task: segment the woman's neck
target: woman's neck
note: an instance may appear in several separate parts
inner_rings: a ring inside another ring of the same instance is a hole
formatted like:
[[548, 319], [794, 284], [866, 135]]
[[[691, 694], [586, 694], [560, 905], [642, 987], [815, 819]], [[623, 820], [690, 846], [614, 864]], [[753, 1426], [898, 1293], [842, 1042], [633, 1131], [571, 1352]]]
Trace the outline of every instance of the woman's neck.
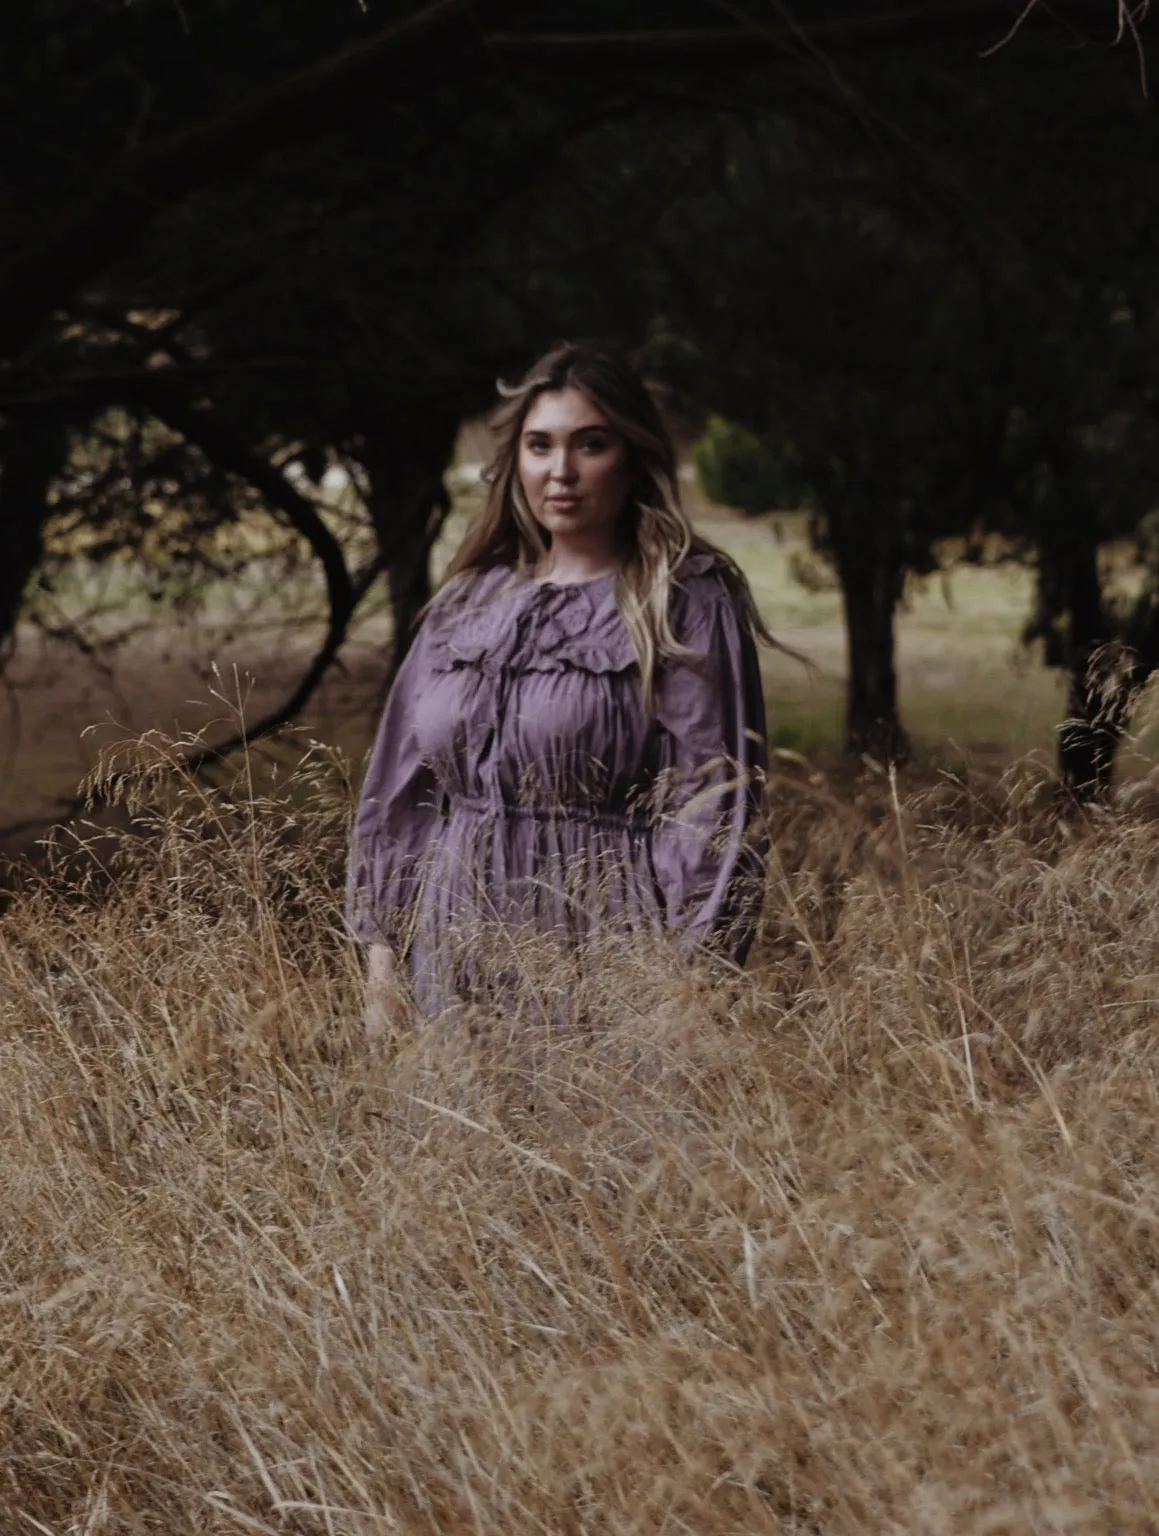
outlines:
[[613, 548], [565, 547], [557, 540], [536, 569], [534, 578], [560, 584], [571, 584], [589, 581], [618, 570], [620, 563]]
[[597, 576], [605, 576], [620, 569], [620, 563], [613, 554], [605, 554], [602, 559], [587, 559], [582, 556], [557, 556], [553, 559], [549, 555], [536, 569], [536, 581], [547, 581], [554, 582], [561, 587], [569, 587], [575, 582], [596, 581]]

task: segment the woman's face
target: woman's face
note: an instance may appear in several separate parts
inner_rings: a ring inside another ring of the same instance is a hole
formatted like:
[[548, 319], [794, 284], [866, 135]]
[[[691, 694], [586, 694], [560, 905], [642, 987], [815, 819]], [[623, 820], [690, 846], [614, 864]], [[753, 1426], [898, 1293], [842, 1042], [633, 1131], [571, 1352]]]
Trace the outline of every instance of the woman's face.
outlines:
[[524, 494], [536, 520], [555, 540], [610, 550], [615, 542], [617, 521], [627, 499], [631, 477], [627, 444], [592, 401], [578, 389], [570, 388], [538, 395], [525, 417], [520, 441], [518, 471]]

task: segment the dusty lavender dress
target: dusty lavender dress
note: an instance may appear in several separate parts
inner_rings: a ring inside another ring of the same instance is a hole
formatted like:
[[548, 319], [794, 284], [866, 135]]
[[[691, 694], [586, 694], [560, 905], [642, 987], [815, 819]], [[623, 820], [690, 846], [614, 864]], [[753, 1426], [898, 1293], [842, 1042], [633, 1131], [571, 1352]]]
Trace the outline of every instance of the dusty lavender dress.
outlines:
[[494, 994], [495, 970], [484, 962], [485, 936], [525, 929], [558, 938], [574, 955], [591, 935], [607, 930], [671, 934], [688, 947], [704, 944], [743, 961], [760, 906], [766, 848], [761, 823], [765, 737], [763, 697], [754, 643], [712, 555], [687, 559], [674, 585], [670, 618], [677, 637], [703, 660], [663, 663], [658, 670], [654, 713], [645, 712], [635, 651], [616, 604], [612, 575], [573, 586], [531, 581], [504, 567], [451, 584], [438, 595], [401, 668], [382, 718], [356, 816], [348, 875], [347, 918], [357, 940], [388, 943], [406, 961], [419, 1010], [429, 1018], [471, 997]]

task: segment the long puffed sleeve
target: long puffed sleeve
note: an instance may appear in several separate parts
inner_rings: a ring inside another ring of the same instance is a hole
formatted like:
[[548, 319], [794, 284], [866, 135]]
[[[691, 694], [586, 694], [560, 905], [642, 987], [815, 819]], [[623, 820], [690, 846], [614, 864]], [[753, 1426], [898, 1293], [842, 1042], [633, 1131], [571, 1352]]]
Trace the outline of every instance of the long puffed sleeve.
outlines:
[[668, 782], [652, 838], [653, 864], [664, 895], [669, 928], [694, 944], [705, 944], [743, 963], [752, 941], [761, 904], [768, 847], [765, 811], [766, 725], [762, 686], [754, 640], [734, 597], [718, 570], [701, 568], [683, 580], [673, 593], [672, 620], [677, 639], [703, 660], [681, 659], [665, 664], [656, 689], [662, 778]]
[[416, 701], [421, 695], [428, 669], [429, 620], [419, 631], [396, 676], [382, 717], [355, 816], [347, 874], [346, 911], [348, 930], [359, 942], [405, 944], [406, 925], [418, 896], [424, 856], [438, 821], [438, 788], [434, 773], [422, 755], [416, 732]]

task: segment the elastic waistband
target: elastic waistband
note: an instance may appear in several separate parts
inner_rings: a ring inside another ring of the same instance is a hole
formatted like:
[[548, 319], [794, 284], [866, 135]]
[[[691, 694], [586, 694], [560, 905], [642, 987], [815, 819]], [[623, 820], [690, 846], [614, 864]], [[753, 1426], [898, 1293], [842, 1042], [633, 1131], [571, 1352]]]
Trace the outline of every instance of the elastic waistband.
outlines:
[[589, 805], [547, 805], [522, 802], [512, 803], [462, 795], [447, 795], [445, 801], [448, 811], [451, 815], [461, 812], [479, 816], [492, 816], [498, 819], [527, 819], [542, 822], [574, 822], [593, 823], [638, 831], [646, 830], [649, 824], [644, 818]]

